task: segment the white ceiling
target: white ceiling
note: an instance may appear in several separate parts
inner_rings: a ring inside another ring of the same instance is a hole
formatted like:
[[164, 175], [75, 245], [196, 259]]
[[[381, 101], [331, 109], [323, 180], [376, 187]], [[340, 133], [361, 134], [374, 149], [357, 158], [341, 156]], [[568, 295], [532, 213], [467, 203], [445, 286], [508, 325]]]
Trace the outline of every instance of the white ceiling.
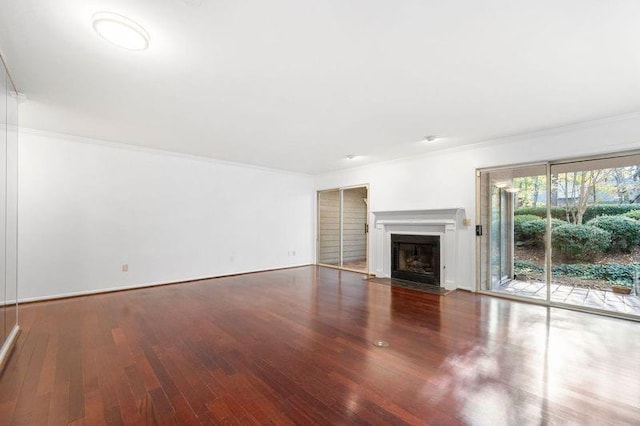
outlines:
[[[321, 0], [140, 0], [136, 1], [38, 0], [0, 0], [0, 46], [19, 89], [29, 97], [21, 108], [21, 126], [295, 171], [315, 173], [376, 161], [421, 154], [428, 151], [640, 110], [640, 2], [636, 0]], [[150, 49], [132, 53], [109, 44], [92, 32], [92, 13], [105, 10], [118, 12], [140, 23], [151, 34]], [[416, 143], [430, 133], [447, 137], [432, 144]], [[366, 156], [360, 160], [346, 161], [347, 153]]]

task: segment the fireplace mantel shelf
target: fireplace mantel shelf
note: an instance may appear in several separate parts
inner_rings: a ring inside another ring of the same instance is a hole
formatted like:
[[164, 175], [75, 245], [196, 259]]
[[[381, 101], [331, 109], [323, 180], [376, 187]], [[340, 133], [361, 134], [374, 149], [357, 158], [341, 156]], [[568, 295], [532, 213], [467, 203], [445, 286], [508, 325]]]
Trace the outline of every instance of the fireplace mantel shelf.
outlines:
[[442, 224], [452, 224], [454, 225], [458, 222], [454, 219], [414, 219], [410, 220], [404, 219], [382, 219], [380, 220], [376, 220], [377, 225], [402, 224], [418, 224], [416, 225], [425, 224], [431, 224], [435, 225]]
[[464, 214], [465, 211], [464, 208], [444, 208], [440, 209], [432, 209], [400, 210], [378, 211], [374, 211], [371, 213], [378, 215], [378, 214], [401, 215], [418, 215], [429, 214], [433, 215], [437, 214], [444, 215], [453, 215], [459, 213], [459, 212]]

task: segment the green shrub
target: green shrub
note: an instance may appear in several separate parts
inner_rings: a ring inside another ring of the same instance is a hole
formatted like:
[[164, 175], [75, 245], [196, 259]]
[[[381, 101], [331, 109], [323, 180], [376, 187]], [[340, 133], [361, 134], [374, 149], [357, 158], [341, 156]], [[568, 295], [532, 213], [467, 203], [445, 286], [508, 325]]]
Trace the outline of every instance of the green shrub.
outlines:
[[636, 220], [640, 220], [640, 210], [632, 210], [623, 214], [623, 216], [629, 217], [632, 219]]
[[514, 223], [524, 222], [527, 221], [536, 220], [540, 219], [540, 217], [536, 215], [530, 214], [516, 214], [514, 217]]
[[[635, 270], [640, 269], [640, 264], [636, 263], [630, 264], [556, 264], [552, 265], [552, 274], [558, 276], [567, 276], [576, 277], [584, 279], [609, 281], [614, 284], [619, 284], [629, 286], [633, 285]], [[538, 273], [544, 273], [544, 267], [528, 261], [515, 260], [514, 265], [516, 274], [529, 272]]]
[[523, 272], [527, 273], [544, 273], [544, 266], [536, 264], [532, 262], [528, 261], [515, 259], [514, 262], [514, 267], [516, 274], [523, 273]]
[[[534, 215], [540, 218], [546, 218], [547, 214], [547, 209], [546, 205], [541, 207], [522, 207], [515, 210], [514, 215]], [[562, 220], [566, 220], [566, 213], [564, 207], [551, 207], [551, 217]]]
[[[533, 215], [514, 215], [514, 238], [516, 242], [525, 245], [544, 246], [544, 237], [546, 233], [546, 220]], [[551, 220], [552, 229], [568, 222], [556, 219]]]
[[[585, 222], [596, 217], [604, 215], [621, 215], [631, 211], [640, 210], [640, 204], [596, 204], [587, 207], [583, 215], [583, 222]], [[524, 207], [516, 209], [514, 213], [516, 215], [521, 215], [528, 214], [535, 215], [542, 218], [545, 218], [547, 209], [545, 205], [541, 207]], [[565, 207], [551, 207], [551, 217], [562, 220], [567, 220]]]
[[553, 229], [552, 234], [552, 247], [563, 255], [568, 259], [582, 259], [589, 258], [596, 254], [605, 252], [611, 246], [611, 233], [595, 226], [574, 224], [565, 223]]
[[636, 204], [598, 204], [594, 205], [588, 206], [583, 216], [583, 223], [588, 221], [599, 216], [612, 216], [621, 215], [631, 211], [640, 209], [640, 205]]
[[611, 242], [610, 251], [615, 251], [630, 252], [640, 244], [640, 223], [637, 221], [628, 217], [620, 215], [621, 216], [602, 216], [589, 220], [586, 225], [594, 226], [611, 233]]
[[634, 278], [634, 270], [639, 266], [636, 264], [565, 264], [563, 265], [555, 265], [552, 269], [554, 275], [562, 275], [578, 277], [591, 280], [599, 280], [608, 281], [615, 284], [632, 285]]
[[515, 223], [514, 225], [515, 241], [521, 241], [527, 245], [543, 245], [546, 228], [546, 220], [538, 218], [537, 219], [523, 222], [519, 226], [517, 232], [516, 230]]
[[[542, 220], [538, 216], [527, 214], [514, 216], [514, 238], [516, 242], [522, 245], [533, 245], [537, 243], [538, 237], [536, 230], [529, 226], [529, 222], [537, 222]], [[542, 230], [542, 238], [544, 235], [544, 230]]]

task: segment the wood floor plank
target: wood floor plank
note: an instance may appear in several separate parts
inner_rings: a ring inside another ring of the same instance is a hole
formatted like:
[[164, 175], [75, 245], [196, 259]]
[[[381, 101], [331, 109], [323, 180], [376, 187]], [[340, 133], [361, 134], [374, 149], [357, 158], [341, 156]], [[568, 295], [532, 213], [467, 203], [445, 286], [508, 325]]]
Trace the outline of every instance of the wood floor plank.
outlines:
[[[0, 424], [100, 425], [297, 424], [590, 424], [640, 425], [640, 323], [520, 303], [459, 291], [444, 297], [365, 281], [359, 274], [318, 267], [304, 267], [23, 305], [20, 314], [23, 332], [0, 380]], [[389, 348], [374, 347], [373, 340], [388, 340]]]

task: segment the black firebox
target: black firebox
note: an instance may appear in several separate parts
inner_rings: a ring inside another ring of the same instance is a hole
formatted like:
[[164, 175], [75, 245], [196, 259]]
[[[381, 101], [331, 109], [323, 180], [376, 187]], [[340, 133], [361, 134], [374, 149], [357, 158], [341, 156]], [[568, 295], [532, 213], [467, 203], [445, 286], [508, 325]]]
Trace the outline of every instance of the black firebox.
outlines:
[[391, 264], [391, 278], [424, 283], [440, 286], [440, 237], [436, 235], [415, 235], [391, 234], [392, 255]]

